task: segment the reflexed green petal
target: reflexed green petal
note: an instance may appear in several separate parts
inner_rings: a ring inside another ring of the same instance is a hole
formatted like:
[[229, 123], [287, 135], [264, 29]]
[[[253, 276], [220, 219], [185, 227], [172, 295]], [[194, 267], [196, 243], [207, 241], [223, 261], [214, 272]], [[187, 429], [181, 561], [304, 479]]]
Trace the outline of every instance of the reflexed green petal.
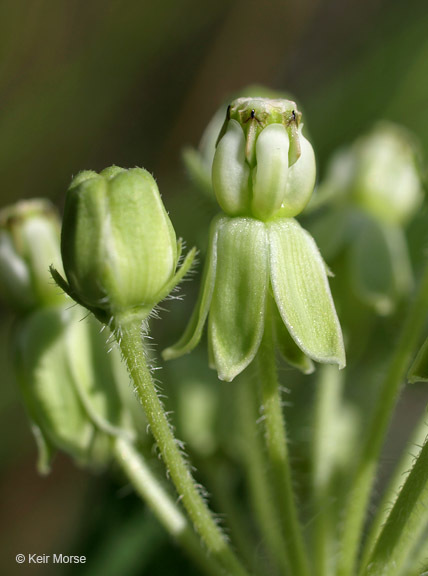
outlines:
[[280, 315], [276, 306], [272, 306], [272, 308], [274, 319], [275, 341], [280, 353], [287, 362], [298, 369], [305, 374], [309, 374], [313, 373], [315, 369], [313, 363], [297, 345], [291, 336]]
[[412, 273], [405, 238], [401, 229], [390, 225], [386, 225], [367, 219], [362, 223], [357, 236], [353, 241], [351, 247], [351, 262], [354, 288], [361, 300], [373, 306], [379, 314], [388, 314], [392, 312], [398, 299], [411, 289], [413, 282]]
[[284, 126], [280, 124], [270, 124], [260, 133], [256, 145], [256, 153], [257, 165], [253, 171], [253, 186], [252, 211], [256, 217], [263, 220], [268, 218], [280, 209], [286, 192], [288, 172], [288, 162], [289, 138], [286, 130]]
[[207, 338], [207, 342], [208, 360], [208, 364], [209, 368], [215, 370], [216, 368], [214, 355], [211, 338]]
[[54, 448], [43, 434], [40, 428], [36, 424], [32, 423], [31, 425], [31, 429], [36, 442], [38, 454], [37, 461], [37, 470], [40, 475], [47, 475], [51, 470], [51, 463], [55, 450]]
[[275, 299], [281, 316], [293, 338], [302, 351], [316, 361], [330, 363], [338, 363], [341, 368], [345, 366], [345, 354], [341, 330], [330, 291], [324, 262], [312, 237], [293, 219], [281, 219], [268, 224], [271, 251], [270, 274]]
[[[43, 473], [49, 472], [49, 458], [54, 449], [63, 450], [73, 457], [79, 464], [94, 467], [104, 466], [110, 460], [112, 436], [122, 435], [132, 440], [136, 434], [128, 407], [134, 399], [131, 389], [127, 388], [128, 400], [123, 401], [116, 382], [118, 371], [115, 365], [115, 354], [119, 355], [118, 349], [107, 355], [105, 336], [100, 334], [100, 324], [80, 306], [47, 307], [36, 311], [20, 321], [15, 334], [15, 366], [24, 402], [28, 411], [39, 450], [38, 468]], [[127, 370], [122, 364], [122, 377]]]
[[217, 243], [219, 257], [214, 290], [209, 318], [209, 334], [219, 379], [230, 381], [243, 370], [253, 359], [259, 347], [263, 332], [267, 289], [268, 285], [268, 245], [265, 225], [261, 222], [248, 218], [233, 218], [224, 222], [219, 232]]
[[196, 347], [201, 338], [202, 332], [209, 310], [215, 282], [217, 261], [217, 238], [219, 230], [228, 219], [224, 217], [219, 217], [212, 222], [209, 244], [209, 248], [203, 274], [198, 300], [189, 322], [183, 335], [177, 343], [163, 351], [162, 355], [165, 360], [176, 358], [188, 353]]
[[88, 316], [85, 310], [75, 306], [72, 310], [73, 321], [71, 321], [64, 336], [65, 342], [66, 355], [64, 359], [67, 363], [78, 397], [88, 416], [98, 429], [110, 434], [132, 436], [131, 431], [125, 430], [127, 415], [123, 408], [112, 365], [113, 355], [119, 352], [114, 349], [107, 356], [107, 334], [100, 334], [101, 324], [91, 316]]
[[54, 307], [47, 307], [39, 310], [24, 319], [17, 327], [15, 345], [15, 367], [24, 402], [31, 420], [40, 430], [44, 440], [43, 447], [47, 444], [71, 454], [76, 460], [81, 461], [85, 459], [93, 428], [77, 395], [66, 359], [68, 353], [64, 335], [70, 326], [70, 318], [74, 313], [73, 309], [62, 309]]
[[249, 167], [246, 163], [245, 158], [245, 139], [243, 130], [236, 120], [230, 120], [228, 126], [227, 131], [218, 143], [213, 162], [212, 171], [212, 183], [217, 200], [223, 211], [227, 214], [233, 216], [245, 213], [248, 208], [249, 198]]
[[427, 338], [418, 353], [413, 363], [410, 368], [408, 375], [408, 381], [412, 383], [421, 381], [426, 382], [428, 381], [428, 338]]

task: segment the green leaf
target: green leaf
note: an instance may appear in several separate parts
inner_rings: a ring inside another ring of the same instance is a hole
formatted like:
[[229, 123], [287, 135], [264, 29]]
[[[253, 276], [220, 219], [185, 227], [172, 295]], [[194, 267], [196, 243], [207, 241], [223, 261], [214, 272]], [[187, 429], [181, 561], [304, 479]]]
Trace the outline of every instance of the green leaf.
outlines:
[[228, 219], [224, 217], [219, 217], [213, 221], [210, 234], [208, 254], [204, 269], [198, 300], [189, 322], [183, 335], [177, 343], [162, 352], [162, 357], [166, 360], [176, 358], [188, 353], [196, 347], [201, 338], [203, 329], [208, 313], [214, 288], [217, 262], [217, 240], [218, 232], [224, 222]]
[[415, 548], [417, 543], [424, 535], [428, 526], [428, 444], [426, 441], [415, 461], [414, 464], [401, 489], [379, 536], [364, 573], [370, 576], [376, 576], [380, 574], [401, 574], [403, 570], [412, 560], [415, 554]]
[[293, 219], [281, 219], [268, 223], [268, 228], [271, 251], [270, 266], [271, 281], [274, 295], [280, 314], [294, 340], [304, 353], [318, 362], [337, 363], [341, 369], [346, 363], [342, 334], [329, 286], [324, 262], [312, 237]]
[[418, 353], [416, 357], [409, 370], [408, 377], [408, 381], [411, 383], [420, 382], [418, 381], [428, 382], [428, 338], [427, 338]]
[[232, 218], [224, 221], [219, 231], [217, 243], [218, 257], [215, 285], [209, 318], [209, 333], [216, 367], [220, 379], [230, 381], [243, 370], [253, 359], [258, 349], [263, 334], [268, 277], [268, 249], [266, 227], [262, 222], [248, 218]]

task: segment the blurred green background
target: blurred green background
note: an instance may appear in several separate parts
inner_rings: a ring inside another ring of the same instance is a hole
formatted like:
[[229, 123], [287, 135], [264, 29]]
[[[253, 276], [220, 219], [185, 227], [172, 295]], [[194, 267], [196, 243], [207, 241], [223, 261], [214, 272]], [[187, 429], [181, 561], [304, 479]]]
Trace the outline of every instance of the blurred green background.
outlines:
[[[71, 176], [81, 169], [101, 169], [113, 163], [127, 167], [143, 166], [154, 173], [178, 234], [201, 248], [211, 213], [202, 202], [198, 203], [181, 162], [182, 146], [196, 145], [210, 117], [227, 95], [255, 82], [292, 93], [303, 108], [322, 175], [328, 157], [337, 146], [350, 142], [379, 118], [401, 122], [416, 133], [428, 158], [428, 6], [425, 0], [353, 0], [233, 0], [159, 0], [155, 2], [131, 0], [2, 0], [0, 7], [0, 205], [35, 196], [49, 196], [60, 209]], [[59, 574], [55, 566], [16, 566], [14, 558], [17, 553], [41, 553], [87, 554], [88, 564], [84, 567], [64, 567], [66, 573], [130, 576], [134, 574], [195, 574], [117, 474], [94, 477], [77, 469], [64, 457], [58, 456], [50, 478], [38, 478], [35, 469], [35, 447], [10, 371], [8, 340], [12, 319], [7, 310], [1, 307], [0, 451], [2, 512], [0, 525], [1, 571], [5, 574]], [[416, 268], [425, 251], [426, 214], [422, 213], [410, 236]], [[402, 401], [411, 407], [402, 413], [411, 422], [415, 419], [413, 407], [420, 412], [427, 397], [423, 389], [417, 388]], [[164, 338], [170, 343], [182, 327], [170, 328]], [[190, 299], [196, 290], [185, 285]]]

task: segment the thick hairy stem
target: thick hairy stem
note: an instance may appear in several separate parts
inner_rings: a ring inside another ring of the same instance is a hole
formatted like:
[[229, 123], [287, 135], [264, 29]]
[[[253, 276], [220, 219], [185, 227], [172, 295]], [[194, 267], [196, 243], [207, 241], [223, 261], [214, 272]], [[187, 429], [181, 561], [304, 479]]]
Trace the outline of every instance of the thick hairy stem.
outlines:
[[278, 512], [275, 506], [275, 501], [266, 468], [266, 455], [264, 449], [263, 440], [257, 428], [257, 421], [258, 417], [257, 402], [258, 395], [251, 378], [241, 378], [238, 383], [239, 389], [238, 415], [240, 419], [242, 453], [252, 506], [259, 529], [262, 533], [266, 548], [274, 560], [281, 568], [281, 574], [287, 574], [289, 570], [286, 551], [284, 547], [283, 538], [281, 534]]
[[271, 309], [268, 307], [266, 314], [265, 330], [258, 356], [265, 428], [267, 449], [275, 492], [277, 506], [281, 519], [287, 557], [293, 576], [309, 576], [310, 572], [304, 546], [303, 533], [298, 517], [292, 482], [286, 435], [286, 431], [282, 408], [280, 389], [277, 374]]
[[153, 474], [148, 466], [131, 442], [122, 438], [115, 438], [113, 445], [115, 456], [117, 461], [137, 493], [152, 511], [160, 523], [175, 541], [176, 540], [188, 555], [207, 576], [217, 576], [221, 571], [221, 566], [215, 561], [209, 558], [200, 540], [193, 530], [190, 524], [178, 506], [164, 489], [158, 480]]
[[320, 368], [318, 373], [317, 390], [314, 407], [314, 425], [312, 437], [312, 479], [315, 509], [315, 514], [312, 525], [314, 548], [314, 569], [316, 576], [328, 576], [334, 572], [333, 568], [335, 555], [334, 546], [335, 538], [332, 511], [337, 497], [332, 486], [333, 477], [337, 469], [337, 464], [341, 423], [340, 418], [343, 407], [342, 396], [344, 380], [343, 372], [333, 365], [325, 365]]
[[156, 441], [162, 457], [183, 504], [189, 515], [195, 528], [202, 538], [209, 554], [213, 558], [222, 566], [225, 573], [231, 576], [247, 576], [247, 572], [235, 555], [207, 505], [204, 500], [180, 450], [177, 440], [174, 436], [161, 402], [158, 397], [150, 369], [147, 365], [146, 357], [141, 335], [141, 318], [133, 316], [115, 317], [114, 323], [115, 333], [124, 358], [142, 404], [152, 433]]

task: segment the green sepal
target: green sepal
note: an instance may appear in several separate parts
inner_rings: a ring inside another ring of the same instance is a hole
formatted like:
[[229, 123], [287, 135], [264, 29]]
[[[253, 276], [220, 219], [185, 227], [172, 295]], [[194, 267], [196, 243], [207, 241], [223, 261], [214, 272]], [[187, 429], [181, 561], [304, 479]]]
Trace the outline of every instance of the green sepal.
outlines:
[[409, 370], [407, 378], [408, 382], [412, 383], [419, 382], [428, 382], [428, 338], [427, 338], [418, 353]]
[[328, 282], [325, 264], [313, 239], [294, 219], [283, 218], [267, 224], [271, 249], [270, 266], [270, 277], [275, 300], [281, 316], [294, 340], [301, 350], [316, 362], [337, 363], [341, 369], [346, 363], [343, 339], [339, 321], [335, 309]]
[[201, 286], [197, 302], [189, 322], [182, 336], [177, 343], [162, 352], [162, 356], [165, 360], [174, 359], [192, 351], [197, 345], [201, 338], [203, 329], [209, 310], [214, 287], [217, 262], [217, 241], [218, 231], [227, 218], [220, 216], [214, 220], [211, 226], [208, 251], [201, 283]]
[[[159, 302], [166, 298], [183, 279], [185, 275], [189, 272], [194, 262], [197, 251], [196, 247], [193, 247], [188, 253], [184, 259], [182, 264], [171, 279], [162, 289], [157, 296], [158, 303]], [[179, 259], [181, 255], [182, 251], [182, 238], [177, 243], [177, 259]]]
[[78, 304], [92, 312], [97, 319], [104, 324], [108, 324], [110, 318], [108, 314], [103, 310], [99, 308], [90, 307], [81, 300], [76, 292], [72, 290], [72, 289], [68, 283], [58, 271], [51, 265], [49, 268], [52, 277], [55, 282], [63, 291], [67, 295]]
[[351, 271], [354, 289], [361, 300], [367, 304], [374, 307], [379, 314], [387, 315], [394, 311], [397, 302], [402, 296], [410, 291], [413, 285], [413, 277], [405, 238], [402, 229], [392, 225], [388, 225], [368, 218], [360, 223], [357, 235], [351, 245]]
[[275, 339], [276, 345], [281, 355], [285, 361], [299, 370], [304, 374], [310, 374], [314, 372], [315, 368], [312, 361], [297, 345], [291, 336], [280, 315], [276, 305], [271, 307], [273, 315], [273, 320]]
[[208, 335], [211, 342], [217, 372], [221, 380], [230, 381], [248, 366], [255, 356], [263, 336], [268, 278], [268, 266], [269, 254], [265, 224], [250, 218], [233, 218], [225, 220], [219, 230], [217, 242], [218, 258], [214, 292], [210, 309]]

